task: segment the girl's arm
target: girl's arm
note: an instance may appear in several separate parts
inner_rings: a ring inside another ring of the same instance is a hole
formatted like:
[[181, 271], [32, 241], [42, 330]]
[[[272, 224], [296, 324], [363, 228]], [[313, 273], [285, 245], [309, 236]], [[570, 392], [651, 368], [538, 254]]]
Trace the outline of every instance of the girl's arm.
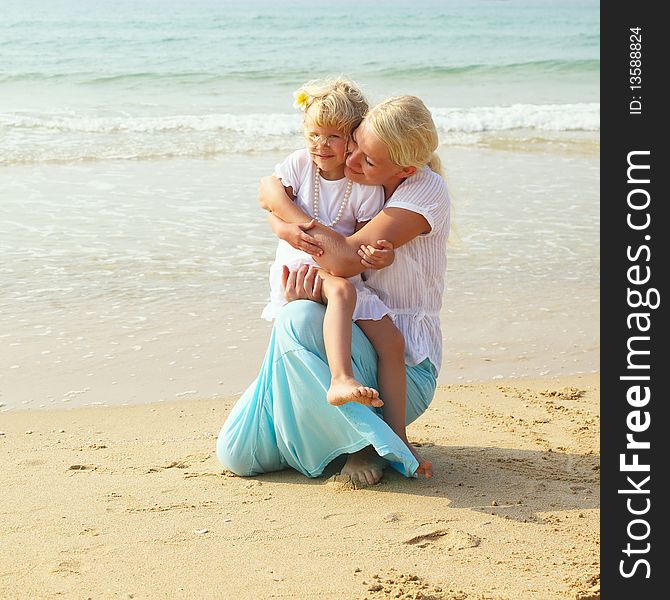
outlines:
[[286, 223], [304, 223], [310, 221], [311, 217], [298, 208], [292, 200], [292, 188], [285, 188], [279, 179], [273, 176], [268, 176], [261, 178], [258, 198], [261, 208], [273, 213]]
[[[367, 268], [362, 262], [358, 252], [362, 245], [375, 245], [378, 240], [386, 240], [397, 248], [407, 243], [419, 235], [429, 232], [431, 228], [425, 217], [413, 211], [399, 208], [388, 208], [383, 210], [362, 228], [347, 238], [317, 222], [309, 232], [322, 245], [324, 253], [316, 260], [322, 268], [337, 276], [350, 277], [359, 274]], [[277, 178], [271, 176], [262, 178], [259, 190], [259, 201], [266, 210], [270, 210], [287, 223], [304, 223], [310, 220], [291, 200], [287, 195], [283, 185]]]
[[[287, 242], [293, 247], [316, 257], [323, 253], [318, 241], [305, 232], [314, 227], [315, 221], [296, 206], [293, 201], [294, 195], [291, 187], [286, 187], [275, 177], [268, 177], [262, 179], [274, 180], [269, 187], [279, 200], [276, 206], [283, 206], [285, 214], [293, 216], [294, 220], [288, 222], [283, 219], [264, 202], [265, 195], [259, 192], [259, 202], [262, 208], [269, 211], [268, 220], [272, 230], [277, 237]], [[263, 180], [261, 180], [261, 189], [263, 189]]]
[[315, 257], [319, 256], [323, 252], [319, 242], [305, 232], [314, 226], [315, 221], [312, 220], [306, 223], [294, 224], [284, 222], [273, 213], [269, 213], [268, 220], [272, 230], [278, 238], [287, 242], [293, 247]]

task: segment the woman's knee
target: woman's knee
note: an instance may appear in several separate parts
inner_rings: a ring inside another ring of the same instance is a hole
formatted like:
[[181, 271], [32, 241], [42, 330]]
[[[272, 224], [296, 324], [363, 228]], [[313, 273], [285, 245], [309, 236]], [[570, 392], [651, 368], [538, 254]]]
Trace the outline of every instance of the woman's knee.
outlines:
[[323, 345], [323, 321], [325, 313], [325, 306], [309, 300], [297, 300], [289, 303], [279, 310], [276, 317], [274, 326], [276, 334], [283, 338], [288, 338], [289, 344], [316, 350]]
[[252, 453], [236, 444], [236, 437], [231, 434], [224, 425], [217, 440], [216, 453], [219, 462], [228, 470], [239, 476], [249, 476], [255, 474], [253, 471], [253, 457]]
[[275, 327], [279, 327], [283, 329], [300, 329], [306, 324], [312, 323], [320, 317], [322, 320], [325, 310], [325, 306], [316, 302], [309, 300], [296, 300], [288, 303], [279, 310], [275, 319]]

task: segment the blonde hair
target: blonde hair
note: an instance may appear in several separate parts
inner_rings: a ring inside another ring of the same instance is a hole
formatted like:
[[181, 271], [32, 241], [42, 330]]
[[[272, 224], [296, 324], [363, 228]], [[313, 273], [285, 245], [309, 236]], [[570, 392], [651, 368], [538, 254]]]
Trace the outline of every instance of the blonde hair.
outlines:
[[[441, 160], [436, 151], [439, 145], [438, 133], [430, 112], [423, 102], [416, 96], [405, 95], [388, 98], [372, 108], [365, 117], [366, 123], [387, 148], [390, 160], [399, 167], [404, 168], [412, 166], [418, 169], [427, 166], [433, 171], [444, 178]], [[460, 245], [461, 238], [456, 228], [455, 205], [453, 197], [450, 204], [451, 220], [449, 245]]]
[[305, 110], [305, 116], [309, 116], [316, 127], [333, 128], [343, 131], [348, 137], [361, 122], [369, 107], [368, 103], [359, 87], [353, 82], [343, 77], [310, 80], [302, 86], [297, 93], [304, 92], [310, 97]]
[[439, 144], [438, 134], [430, 112], [423, 102], [416, 96], [405, 95], [388, 98], [370, 109], [365, 118], [366, 123], [387, 147], [391, 161], [399, 167], [404, 168], [412, 166], [419, 169], [427, 165], [432, 170], [438, 174], [443, 176], [441, 161], [436, 152]]

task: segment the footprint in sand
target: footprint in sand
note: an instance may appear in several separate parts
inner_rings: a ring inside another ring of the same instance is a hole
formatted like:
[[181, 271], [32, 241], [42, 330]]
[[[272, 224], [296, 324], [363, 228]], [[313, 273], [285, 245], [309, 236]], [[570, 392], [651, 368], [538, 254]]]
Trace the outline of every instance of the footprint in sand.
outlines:
[[60, 573], [65, 575], [72, 574], [79, 574], [81, 569], [81, 563], [78, 561], [70, 559], [66, 559], [59, 562], [57, 566], [53, 570], [52, 568], [52, 573]]
[[172, 461], [162, 466], [163, 469], [178, 468], [182, 469], [184, 468], [188, 468], [194, 463], [201, 463], [206, 461], [212, 456], [209, 454], [192, 454], [194, 455], [189, 455], [179, 460]]
[[420, 548], [435, 547], [447, 550], [460, 550], [479, 546], [481, 540], [476, 536], [459, 530], [439, 529], [413, 537], [403, 543], [410, 545], [415, 545]]
[[91, 471], [96, 470], [96, 466], [88, 464], [75, 464], [69, 466], [68, 470], [73, 471]]

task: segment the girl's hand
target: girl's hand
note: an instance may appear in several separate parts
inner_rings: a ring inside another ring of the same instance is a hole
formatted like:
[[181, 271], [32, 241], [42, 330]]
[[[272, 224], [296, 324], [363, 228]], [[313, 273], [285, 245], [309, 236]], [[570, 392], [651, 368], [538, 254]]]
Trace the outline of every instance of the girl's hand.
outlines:
[[306, 223], [296, 224], [286, 223], [281, 229], [281, 235], [278, 236], [287, 242], [293, 247], [303, 251], [312, 256], [319, 256], [323, 254], [322, 246], [320, 242], [306, 232], [315, 226], [315, 219]]
[[385, 240], [378, 240], [375, 245], [361, 245], [358, 253], [361, 258], [361, 263], [367, 268], [377, 269], [378, 270], [389, 266], [394, 262], [395, 254], [392, 244]]

